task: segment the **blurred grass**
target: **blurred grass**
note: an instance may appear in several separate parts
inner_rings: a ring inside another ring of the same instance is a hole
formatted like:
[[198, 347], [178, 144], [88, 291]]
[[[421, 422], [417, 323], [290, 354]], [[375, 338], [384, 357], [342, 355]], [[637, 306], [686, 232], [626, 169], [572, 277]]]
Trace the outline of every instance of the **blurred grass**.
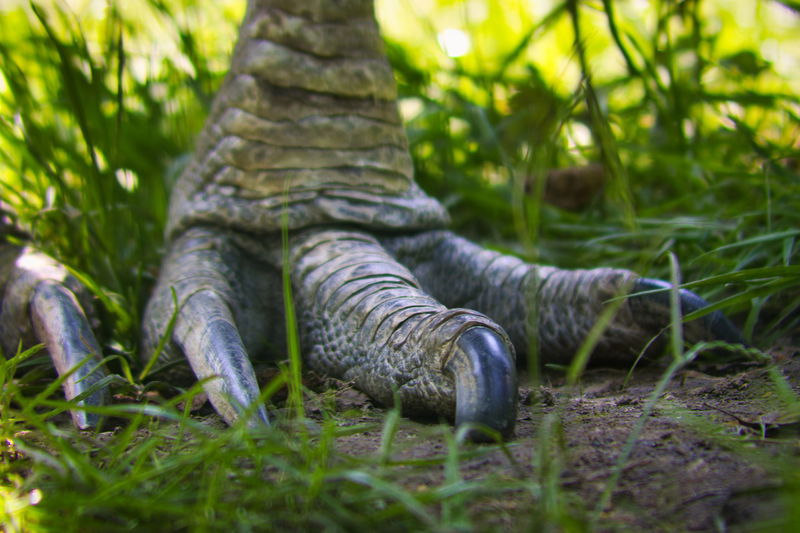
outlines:
[[[94, 3], [33, 3], [1, 12], [4, 31], [0, 43], [0, 158], [0, 197], [18, 227], [30, 234], [32, 242], [73, 268], [102, 301], [104, 335], [129, 352], [135, 344], [141, 311], [159, 261], [170, 185], [176, 177], [202, 123], [211, 97], [223, 75], [222, 60], [232, 45], [201, 55], [196, 34], [188, 22], [195, 18], [187, 5], [179, 15], [168, 4], [151, 0], [136, 10], [112, 3], [97, 14]], [[217, 38], [228, 37], [235, 30], [229, 26], [218, 27]], [[208, 18], [223, 11], [222, 5], [209, 9]]]
[[[638, 12], [625, 2], [579, 3], [571, 0], [551, 3], [550, 9], [533, 18], [522, 2], [513, 2], [501, 9], [479, 3], [452, 4], [416, 9], [407, 1], [384, 8], [395, 18], [416, 16], [421, 11], [439, 21], [401, 42], [404, 25], [384, 25], [391, 39], [388, 51], [396, 69], [419, 182], [448, 205], [457, 229], [492, 246], [538, 261], [568, 267], [611, 265], [637, 269], [654, 277], [669, 278], [668, 250], [680, 257], [685, 280], [715, 280], [719, 275], [751, 268], [766, 270], [743, 283], [705, 284], [699, 292], [711, 299], [728, 295], [725, 306], [728, 313], [744, 315], [748, 334], [756, 323], [770, 323], [753, 342], [765, 344], [797, 328], [799, 277], [789, 266], [797, 264], [800, 193], [798, 170], [800, 127], [796, 13], [779, 3], [656, 2]], [[549, 168], [581, 166], [594, 162], [603, 163], [607, 187], [584, 211], [572, 212], [543, 205], [533, 180]], [[449, 58], [442, 53], [413, 54], [411, 50], [436, 49], [436, 38], [449, 26], [475, 31], [473, 49], [463, 57]], [[539, 48], [563, 51], [556, 59], [536, 53]]]
[[[379, 5], [389, 55], [395, 70], [419, 183], [450, 208], [455, 229], [500, 250], [565, 267], [608, 265], [634, 268], [654, 277], [670, 278], [670, 255], [679, 258], [686, 283], [736, 317], [751, 341], [761, 347], [798, 331], [800, 300], [797, 242], [800, 224], [800, 107], [798, 103], [798, 14], [778, 2], [554, 2], [441, 2], [384, 2]], [[68, 406], [42, 384], [49, 363], [32, 349], [4, 362], [0, 376], [0, 436], [8, 443], [0, 455], [0, 521], [8, 531], [64, 529], [63, 515], [75, 530], [167, 529], [190, 530], [295, 528], [467, 530], [474, 526], [476, 504], [518, 490], [534, 504], [526, 524], [542, 529], [585, 530], [590, 512], [559, 486], [563, 449], [557, 415], [542, 419], [535, 465], [540, 481], [491, 480], [477, 484], [462, 479], [456, 466], [465, 451], [444, 429], [431, 428], [431, 438], [445, 436], [449, 451], [426, 462], [393, 460], [392, 448], [399, 415], [390, 411], [382, 426], [344, 426], [333, 412], [316, 426], [301, 417], [255, 435], [240, 427], [220, 428], [186, 416], [192, 389], [161, 404], [118, 405], [102, 408], [127, 422], [115, 436], [79, 435], [56, 425], [51, 417]], [[169, 188], [191, 149], [214, 92], [225, 72], [243, 2], [150, 1], [137, 3], [39, 2], [0, 5], [0, 192], [3, 210], [34, 244], [66, 263], [98, 296], [103, 349], [116, 357], [121, 391], [142, 394], [150, 385], [136, 351], [140, 313], [158, 268]], [[581, 211], [567, 211], [544, 203], [543, 177], [549, 169], [596, 163], [605, 167], [607, 186]], [[385, 436], [377, 456], [351, 456], [334, 447], [342, 435], [379, 430]], [[463, 30], [473, 44], [462, 57], [448, 58], [436, 41], [447, 27]], [[415, 492], [403, 484], [410, 472], [434, 467], [446, 469], [444, 484]]]

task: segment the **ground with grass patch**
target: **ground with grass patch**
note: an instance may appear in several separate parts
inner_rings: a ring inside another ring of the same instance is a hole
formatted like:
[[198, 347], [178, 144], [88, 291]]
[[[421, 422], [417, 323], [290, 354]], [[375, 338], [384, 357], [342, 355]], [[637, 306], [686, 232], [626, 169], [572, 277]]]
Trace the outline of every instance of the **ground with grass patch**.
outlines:
[[[770, 349], [771, 362], [698, 362], [677, 371], [653, 404], [653, 391], [667, 374], [662, 361], [638, 368], [630, 375], [626, 369], [589, 368], [576, 386], [569, 387], [560, 375], [546, 371], [539, 386], [522, 386], [515, 438], [504, 446], [458, 444], [450, 428], [431, 422], [409, 420], [376, 405], [346, 383], [308, 375], [305, 403], [306, 420], [291, 422], [285, 401], [277, 397], [272, 410], [278, 428], [268, 436], [237, 436], [201, 401], [194, 401], [193, 414], [176, 422], [111, 419], [114, 429], [74, 436], [66, 417], [43, 431], [22, 431], [3, 455], [3, 462], [41, 487], [42, 501], [28, 507], [27, 524], [36, 524], [34, 508], [45, 518], [39, 525], [47, 526], [62, 503], [46, 486], [69, 488], [86, 496], [86, 506], [71, 509], [75, 530], [113, 530], [158, 523], [163, 531], [192, 529], [181, 509], [122, 507], [118, 519], [110, 518], [114, 505], [95, 515], [102, 488], [83, 486], [93, 476], [64, 465], [46, 474], [40, 467], [26, 468], [52, 454], [52, 462], [63, 463], [65, 452], [52, 439], [74, 439], [75, 450], [88, 455], [103, 475], [113, 476], [115, 459], [101, 459], [110, 450], [139, 457], [135, 462], [150, 462], [142, 477], [152, 485], [143, 505], [170, 484], [168, 462], [195, 455], [195, 465], [183, 474], [183, 498], [191, 509], [210, 491], [223, 501], [206, 501], [207, 512], [236, 505], [238, 489], [265, 493], [298, 475], [303, 488], [291, 490], [280, 513], [275, 513], [265, 495], [263, 507], [244, 501], [239, 508], [244, 525], [347, 528], [348, 520], [320, 508], [320, 516], [303, 515], [306, 500], [340, 498], [342, 507], [358, 514], [358, 487], [379, 492], [379, 504], [367, 497], [357, 529], [374, 526], [383, 517], [397, 519], [380, 527], [389, 531], [414, 525], [430, 529], [529, 530], [550, 529], [581, 530], [714, 531], [788, 528], [797, 518], [791, 502], [800, 492], [797, 472], [800, 417], [786, 401], [788, 391], [800, 392], [800, 349], [790, 343]], [[277, 432], [287, 440], [272, 451], [263, 447]], [[224, 445], [239, 437], [255, 448], [233, 446], [228, 454]], [[137, 468], [129, 464], [123, 468], [136, 478]], [[176, 521], [159, 522], [156, 517], [173, 515]], [[300, 503], [292, 516], [291, 501], [299, 497]], [[209, 452], [208, 445], [218, 437], [220, 445]], [[151, 406], [159, 405], [158, 396], [150, 395]], [[306, 491], [317, 482], [316, 497]], [[315, 467], [316, 453], [325, 456]], [[214, 488], [214, 478], [226, 485]], [[115, 481], [126, 492], [124, 480]], [[203, 436], [190, 426], [202, 427]], [[203, 476], [189, 474], [199, 468]]]
[[[797, 459], [798, 417], [760, 429], [758, 425], [783, 409], [771, 372], [777, 372], [800, 392], [800, 351], [776, 349], [773, 353], [778, 362], [772, 370], [761, 364], [700, 365], [678, 372], [648, 417], [607, 503], [600, 510], [596, 525], [602, 530], [629, 529], [655, 531], [714, 530], [723, 526], [748, 528], [764, 521], [786, 518], [781, 505], [787, 502], [777, 489], [785, 484], [780, 458], [787, 454]], [[463, 459], [460, 468], [464, 480], [475, 482], [498, 476], [512, 481], [553, 476], [562, 489], [561, 497], [581, 502], [578, 506], [593, 511], [613, 476], [619, 456], [663, 370], [655, 366], [637, 370], [630, 385], [622, 387], [628, 373], [624, 370], [594, 369], [585, 373], [577, 390], [566, 387], [561, 378], [545, 376], [548, 386], [521, 389], [522, 403], [518, 417], [516, 436], [507, 449]], [[533, 528], [545, 502], [541, 496], [522, 489], [475, 502], [474, 512], [477, 525], [517, 529], [529, 522]], [[418, 423], [403, 420], [394, 440], [392, 457], [400, 461], [427, 459], [446, 453], [447, 444]], [[381, 432], [347, 436], [338, 441], [338, 449], [347, 454], [376, 454], [381, 446]], [[408, 474], [406, 484], [418, 491], [438, 487], [445, 481], [444, 465], [436, 468], [423, 467]], [[546, 442], [549, 450], [539, 449], [542, 423], [553, 424], [549, 431], [560, 433], [557, 439]], [[364, 398], [364, 420], [379, 420], [384, 415]], [[590, 516], [574, 516], [577, 523]], [[475, 449], [467, 448], [462, 453], [469, 455]]]

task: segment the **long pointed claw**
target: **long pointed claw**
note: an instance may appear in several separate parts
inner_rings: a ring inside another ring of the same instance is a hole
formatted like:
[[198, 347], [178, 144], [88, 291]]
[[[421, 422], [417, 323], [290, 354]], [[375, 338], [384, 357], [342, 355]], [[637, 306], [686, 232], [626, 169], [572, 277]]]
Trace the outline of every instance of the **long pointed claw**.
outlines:
[[[39, 283], [34, 290], [30, 304], [32, 322], [38, 339], [46, 345], [58, 374], [63, 375], [74, 369], [64, 382], [63, 386], [66, 398], [70, 400], [88, 391], [96, 383], [107, 374], [99, 362], [100, 349], [86, 318], [73, 293], [62, 285], [54, 281], [46, 280]], [[100, 421], [99, 415], [78, 409], [70, 411], [74, 424], [81, 429], [97, 426]], [[92, 393], [78, 402], [78, 406], [98, 406], [107, 403], [108, 391], [104, 388]]]
[[[510, 436], [513, 431], [516, 419], [517, 384], [514, 359], [505, 343], [497, 333], [488, 328], [479, 326], [469, 329], [462, 334], [456, 343], [452, 354], [444, 366], [444, 371], [454, 379], [456, 394], [456, 407], [455, 422], [457, 427], [467, 424], [480, 424], [495, 430], [505, 437]], [[486, 433], [477, 429], [468, 431], [467, 438], [473, 441], [485, 441], [491, 439]]]
[[221, 298], [210, 290], [203, 290], [191, 296], [180, 311], [175, 330], [175, 339], [181, 347], [198, 379], [206, 380], [204, 386], [210, 401], [219, 414], [230, 424], [245, 415], [249, 415], [248, 423], [252, 428], [269, 424], [265, 407], [259, 403], [259, 389], [253, 368], [229, 308]]
[[[662, 280], [647, 278], [639, 278], [633, 282], [632, 293], [652, 291], [656, 290], [661, 291], [633, 297], [629, 300], [629, 304], [636, 314], [642, 313], [646, 316], [668, 316], [670, 301], [670, 293], [665, 290], [670, 288], [671, 284]], [[739, 330], [722, 312], [717, 310], [710, 313], [696, 320], [694, 325], [689, 332], [692, 341], [706, 339], [724, 341], [731, 344], [746, 344]], [[708, 306], [708, 302], [693, 292], [682, 288], [679, 292], [681, 311], [683, 316]]]

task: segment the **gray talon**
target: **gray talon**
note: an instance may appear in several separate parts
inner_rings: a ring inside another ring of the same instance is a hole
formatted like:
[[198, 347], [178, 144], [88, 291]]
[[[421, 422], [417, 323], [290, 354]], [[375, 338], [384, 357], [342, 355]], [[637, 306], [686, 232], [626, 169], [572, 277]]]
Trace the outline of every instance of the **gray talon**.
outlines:
[[[663, 318], [663, 326], [668, 323], [670, 300], [670, 294], [668, 290], [672, 284], [661, 280], [648, 278], [640, 278], [634, 281], [632, 289], [632, 296], [629, 304], [636, 312]], [[739, 330], [721, 311], [716, 310], [698, 319], [696, 325], [689, 324], [687, 328], [689, 340], [693, 342], [701, 340], [719, 340], [732, 344], [746, 344]], [[708, 306], [708, 302], [693, 292], [685, 289], [679, 289], [681, 312], [683, 316]], [[639, 296], [634, 295], [638, 292], [645, 292], [654, 290], [662, 291]]]
[[[106, 375], [104, 368], [99, 366], [100, 350], [85, 316], [72, 292], [61, 285], [50, 281], [44, 281], [37, 285], [30, 303], [33, 326], [38, 338], [47, 346], [58, 375], [63, 375], [73, 369], [72, 373], [63, 383], [66, 399], [70, 400], [88, 391], [96, 383]], [[79, 409], [70, 411], [73, 421], [78, 428], [84, 429], [99, 426], [101, 416]], [[103, 388], [90, 394], [78, 402], [78, 406], [99, 406], [108, 403], [108, 390]]]
[[[456, 404], [455, 423], [457, 427], [467, 424], [483, 425], [498, 432], [502, 437], [509, 437], [513, 433], [516, 417], [517, 390], [515, 364], [514, 359], [503, 339], [495, 332], [486, 327], [472, 327], [461, 335], [450, 358], [445, 362], [444, 371], [454, 379], [456, 394]], [[467, 438], [473, 441], [488, 441], [493, 439], [478, 427], [469, 431]]]
[[[71, 400], [89, 391], [107, 375], [101, 363], [101, 352], [79, 298], [86, 290], [68, 272], [65, 267], [48, 256], [28, 248], [20, 248], [0, 243], [0, 341], [0, 345], [6, 355], [15, 353], [21, 339], [26, 346], [37, 343], [44, 343], [59, 376], [72, 372], [62, 384], [66, 399]], [[78, 408], [70, 411], [73, 421], [78, 428], [87, 429], [99, 425], [101, 416]], [[79, 406], [98, 406], [107, 403], [108, 391], [102, 387], [77, 402]]]
[[195, 293], [188, 298], [175, 329], [175, 334], [196, 376], [201, 379], [209, 379], [204, 385], [210, 402], [221, 416], [229, 423], [236, 421], [249, 409], [254, 410], [247, 424], [253, 427], [269, 424], [265, 406], [258, 404], [259, 389], [253, 368], [237, 328], [227, 306], [217, 294], [207, 290]]
[[263, 405], [257, 405], [259, 391], [257, 383], [250, 378], [253, 371], [246, 352], [243, 347], [235, 326], [228, 321], [216, 320], [208, 325], [208, 330], [202, 341], [202, 348], [217, 365], [217, 371], [212, 379], [220, 384], [210, 383], [206, 389], [216, 392], [209, 395], [218, 411], [223, 413], [223, 409], [232, 409], [234, 413], [224, 417], [231, 422], [245, 413], [247, 408], [256, 408], [248, 424], [254, 426], [269, 424], [267, 413]]

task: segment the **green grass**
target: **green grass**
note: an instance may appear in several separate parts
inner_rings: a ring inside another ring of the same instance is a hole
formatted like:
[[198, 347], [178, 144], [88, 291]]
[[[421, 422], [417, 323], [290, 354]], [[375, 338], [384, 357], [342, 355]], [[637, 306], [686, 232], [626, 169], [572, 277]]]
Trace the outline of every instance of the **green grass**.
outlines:
[[[622, 266], [668, 280], [679, 264], [682, 280], [737, 320], [749, 341], [763, 349], [797, 331], [800, 323], [800, 210], [798, 85], [779, 63], [767, 59], [758, 39], [774, 41], [798, 61], [791, 25], [776, 24], [775, 13], [797, 26], [797, 14], [774, 2], [742, 2], [754, 18], [753, 28], [738, 27], [736, 14], [708, 2], [654, 2], [642, 17], [633, 17], [622, 3], [555, 2], [537, 18], [510, 1], [505, 11], [486, 6], [484, 17], [441, 1], [421, 26], [422, 39], [404, 38], [403, 24], [387, 25], [387, 49], [396, 71], [419, 183], [450, 208], [455, 229], [494, 248], [565, 267]], [[531, 506], [516, 517], [518, 527], [576, 531], [597, 526], [593, 507], [575, 499], [560, 483], [565, 453], [558, 411], [542, 417], [532, 466], [538, 477], [513, 479], [496, 476], [479, 483], [463, 479], [458, 466], [465, 457], [493, 453], [493, 449], [462, 446], [446, 427], [430, 426], [427, 437], [445, 442], [442, 454], [431, 459], [400, 459], [394, 437], [404, 421], [392, 410], [382, 422], [353, 423], [342, 413], [325, 410], [320, 422], [304, 418], [297, 351], [292, 350], [291, 365], [264, 393], [268, 400], [282, 382], [290, 382], [296, 416], [281, 416], [274, 428], [255, 433], [190, 417], [187, 406], [197, 387], [152, 404], [136, 401], [100, 408], [121, 423], [114, 435], [76, 432], [63, 425], [65, 404], [50, 377], [47, 358], [31, 349], [4, 361], [0, 378], [0, 521], [7, 531], [56, 530], [255, 530], [284, 528], [469, 530], [481, 526], [480, 505], [522, 493]], [[204, 15], [189, 3], [151, 1], [134, 12], [112, 3], [100, 16], [80, 16], [60, 3], [34, 3], [0, 12], [0, 197], [4, 213], [39, 247], [65, 263], [95, 293], [100, 324], [98, 334], [113, 373], [114, 391], [134, 399], [159, 386], [136, 353], [140, 315], [159, 265], [169, 188], [185, 162], [214, 91], [221, 81], [242, 7], [206, 6]], [[542, 203], [542, 188], [531, 181], [548, 169], [602, 161], [608, 173], [606, 189], [584, 210], [572, 213]], [[435, 49], [435, 34], [449, 24], [464, 27], [479, 45], [463, 58], [449, 59]], [[351, 454], [336, 445], [351, 433], [380, 432], [383, 440], [375, 454]], [[414, 474], [439, 467], [445, 473], [439, 486], [410, 487]], [[673, 362], [663, 381], [693, 356], [674, 337]], [[797, 494], [797, 473], [787, 472], [787, 495]], [[578, 383], [584, 361], [579, 357], [569, 376]], [[778, 378], [774, 392], [796, 402]], [[750, 449], [754, 461], [771, 459]]]
[[[94, 409], [124, 422], [114, 435], [78, 432], [53, 422], [53, 412], [40, 412], [42, 406], [64, 409], [69, 405], [52, 394], [57, 387], [31, 397], [24, 377], [14, 375], [34, 353], [28, 350], [4, 362], [0, 375], [3, 394], [2, 432], [8, 437], [2, 456], [3, 482], [0, 520], [8, 531], [59, 530], [75, 531], [170, 530], [218, 530], [233, 527], [246, 531], [278, 528], [344, 530], [386, 527], [391, 530], [425, 529], [450, 530], [454, 525], [469, 526], [467, 507], [475, 502], [519, 488], [504, 482], [473, 483], [462, 480], [457, 467], [460, 448], [446, 426], [428, 428], [428, 438], [446, 439], [449, 452], [423, 460], [395, 460], [398, 447], [392, 440], [400, 417], [392, 410], [384, 421], [342, 426], [331, 412], [322, 422], [296, 426], [308, 420], [279, 417], [274, 426], [255, 431], [240, 424], [230, 427], [190, 417], [178, 407], [198, 392], [198, 387], [163, 404], [119, 404]], [[384, 437], [379, 453], [351, 457], [335, 447], [336, 439], [368, 430], [382, 432]], [[410, 490], [402, 482], [407, 475], [437, 467], [445, 466], [445, 481], [441, 486]], [[469, 453], [489, 453], [493, 447], [485, 447]]]

